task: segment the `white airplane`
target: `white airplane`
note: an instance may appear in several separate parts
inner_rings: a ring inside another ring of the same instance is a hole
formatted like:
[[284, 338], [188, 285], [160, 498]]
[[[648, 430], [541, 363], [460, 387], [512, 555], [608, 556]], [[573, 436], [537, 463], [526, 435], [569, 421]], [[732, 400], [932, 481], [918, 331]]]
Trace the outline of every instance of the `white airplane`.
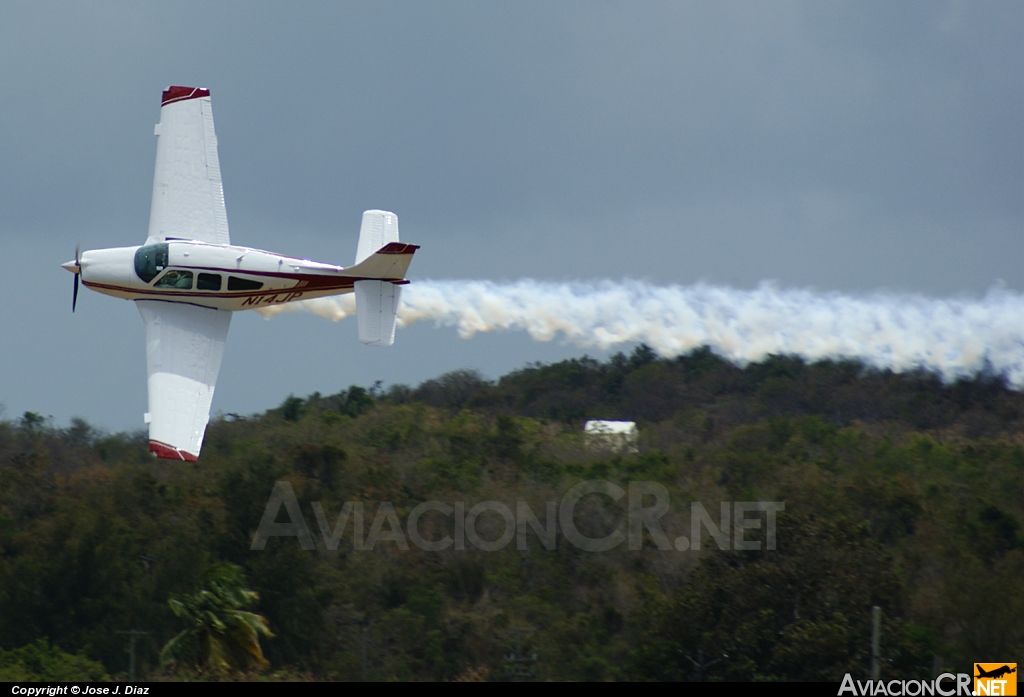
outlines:
[[230, 244], [210, 96], [208, 89], [172, 86], [163, 92], [160, 121], [156, 126], [157, 152], [148, 239], [140, 246], [85, 251], [61, 266], [75, 275], [72, 309], [76, 307], [79, 282], [98, 292], [135, 301], [145, 323], [148, 379], [148, 409], [144, 421], [149, 424], [150, 449], [158, 458], [198, 461], [232, 312], [326, 296], [355, 292], [360, 342], [384, 347], [393, 343], [401, 286], [409, 282], [404, 277], [417, 246], [398, 242], [398, 218], [391, 212], [370, 209], [363, 214], [354, 266], [346, 268]]

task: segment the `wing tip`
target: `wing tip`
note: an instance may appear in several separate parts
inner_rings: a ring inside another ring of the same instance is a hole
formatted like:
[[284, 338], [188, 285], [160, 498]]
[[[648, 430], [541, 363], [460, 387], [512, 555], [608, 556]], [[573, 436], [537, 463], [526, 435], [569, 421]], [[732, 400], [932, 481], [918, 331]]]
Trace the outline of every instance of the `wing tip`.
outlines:
[[161, 106], [165, 106], [171, 103], [210, 96], [210, 89], [204, 88], [172, 85], [162, 92], [162, 97]]
[[154, 440], [150, 440], [149, 445], [149, 452], [154, 453], [157, 458], [191, 462], [197, 462], [199, 457], [183, 450]]

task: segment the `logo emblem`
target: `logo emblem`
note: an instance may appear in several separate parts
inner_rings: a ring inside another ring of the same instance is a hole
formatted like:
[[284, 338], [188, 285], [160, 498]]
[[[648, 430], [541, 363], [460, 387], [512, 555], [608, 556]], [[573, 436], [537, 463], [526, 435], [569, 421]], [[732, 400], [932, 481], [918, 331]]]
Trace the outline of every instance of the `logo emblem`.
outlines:
[[1017, 695], [1017, 663], [974, 663], [974, 695], [987, 697], [991, 695], [1006, 696]]

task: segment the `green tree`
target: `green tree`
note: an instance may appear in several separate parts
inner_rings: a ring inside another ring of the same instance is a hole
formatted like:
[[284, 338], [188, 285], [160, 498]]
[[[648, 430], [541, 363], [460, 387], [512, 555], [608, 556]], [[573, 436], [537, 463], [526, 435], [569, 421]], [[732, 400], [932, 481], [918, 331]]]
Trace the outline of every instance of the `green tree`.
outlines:
[[223, 673], [268, 665], [259, 643], [259, 635], [273, 637], [266, 617], [241, 609], [257, 602], [258, 594], [243, 587], [245, 582], [241, 569], [234, 564], [220, 563], [212, 566], [205, 574], [202, 588], [198, 593], [168, 600], [174, 614], [187, 622], [189, 626], [168, 642], [160, 653], [161, 665], [168, 666], [173, 660], [180, 667], [186, 666]]
[[51, 646], [45, 638], [20, 648], [8, 651], [0, 650], [0, 681], [8, 682], [19, 681], [104, 681], [110, 679], [101, 663], [88, 659], [83, 652], [69, 654], [61, 651], [57, 646]]

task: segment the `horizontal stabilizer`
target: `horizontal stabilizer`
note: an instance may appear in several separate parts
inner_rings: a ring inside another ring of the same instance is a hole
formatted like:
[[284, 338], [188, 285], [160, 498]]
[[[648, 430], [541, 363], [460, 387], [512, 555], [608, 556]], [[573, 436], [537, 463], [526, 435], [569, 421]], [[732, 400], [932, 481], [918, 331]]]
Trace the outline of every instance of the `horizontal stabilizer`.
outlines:
[[370, 279], [403, 280], [415, 252], [419, 247], [418, 245], [396, 242], [391, 242], [374, 252], [357, 265], [343, 269], [344, 275]]
[[356, 301], [359, 339], [362, 343], [375, 346], [389, 346], [394, 343], [394, 339], [398, 306], [400, 301], [401, 287], [391, 282], [374, 280], [363, 280], [354, 282]]

